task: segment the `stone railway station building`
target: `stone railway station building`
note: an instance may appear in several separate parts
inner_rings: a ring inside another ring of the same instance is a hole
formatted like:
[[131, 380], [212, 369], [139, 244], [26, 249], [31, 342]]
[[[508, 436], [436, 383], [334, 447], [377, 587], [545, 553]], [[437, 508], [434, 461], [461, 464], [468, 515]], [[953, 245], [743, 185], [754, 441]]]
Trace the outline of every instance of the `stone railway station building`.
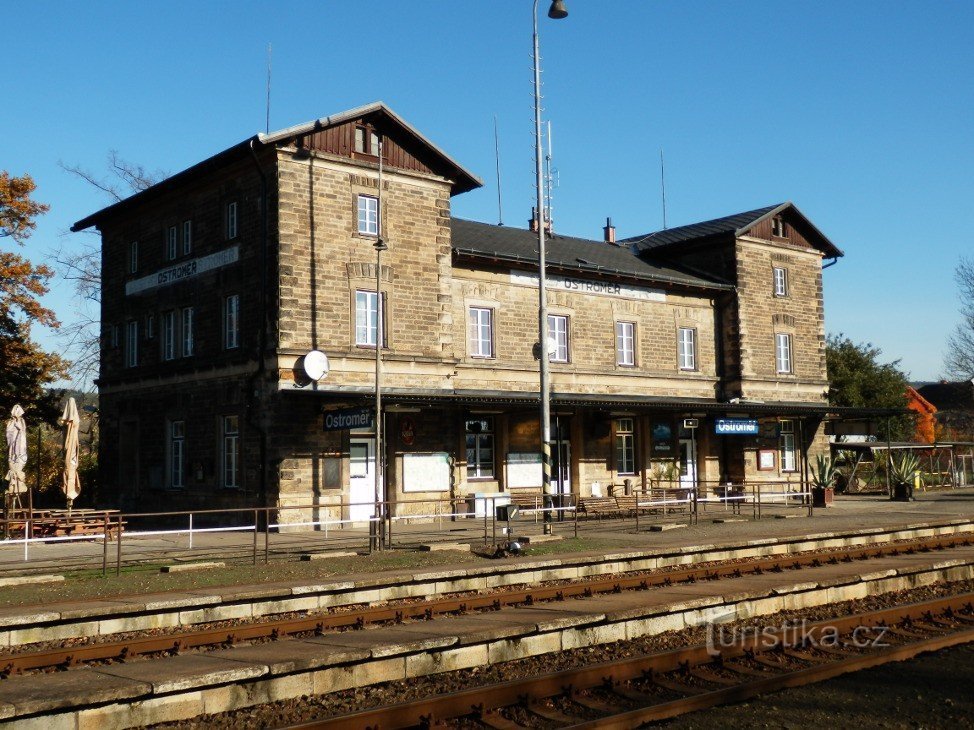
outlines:
[[[101, 476], [106, 499], [127, 510], [315, 505], [315, 519], [365, 519], [372, 513], [375, 425], [352, 426], [352, 408], [374, 408], [374, 347], [382, 346], [384, 496], [402, 513], [429, 510], [421, 501], [496, 492], [538, 493], [541, 485], [539, 409], [537, 233], [451, 217], [451, 198], [479, 187], [481, 182], [381, 102], [273, 133], [256, 135], [74, 225], [73, 231], [96, 227], [102, 235]], [[601, 241], [551, 234], [547, 243], [554, 483], [559, 492], [585, 497], [624, 483], [647, 488], [668, 464], [680, 465], [679, 483], [703, 489], [724, 482], [767, 481], [803, 484], [810, 455], [828, 450], [823, 425], [828, 418], [822, 279], [823, 263], [843, 255], [793, 204], [784, 204], [617, 241], [610, 223]], [[305, 376], [304, 357], [315, 349], [328, 355], [331, 372], [316, 382]], [[377, 278], [375, 244], [380, 228], [387, 246]], [[279, 512], [281, 522], [308, 520], [307, 509]]]

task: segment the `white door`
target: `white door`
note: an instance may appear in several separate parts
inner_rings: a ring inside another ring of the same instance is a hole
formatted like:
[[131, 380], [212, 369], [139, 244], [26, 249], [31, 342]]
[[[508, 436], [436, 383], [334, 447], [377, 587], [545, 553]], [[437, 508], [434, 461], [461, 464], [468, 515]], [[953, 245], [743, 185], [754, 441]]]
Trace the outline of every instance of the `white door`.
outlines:
[[349, 520], [366, 522], [374, 515], [375, 486], [375, 440], [371, 439], [351, 439], [349, 445], [350, 467], [349, 502]]
[[680, 487], [688, 489], [692, 489], [696, 487], [696, 479], [697, 463], [695, 443], [693, 439], [680, 439]]

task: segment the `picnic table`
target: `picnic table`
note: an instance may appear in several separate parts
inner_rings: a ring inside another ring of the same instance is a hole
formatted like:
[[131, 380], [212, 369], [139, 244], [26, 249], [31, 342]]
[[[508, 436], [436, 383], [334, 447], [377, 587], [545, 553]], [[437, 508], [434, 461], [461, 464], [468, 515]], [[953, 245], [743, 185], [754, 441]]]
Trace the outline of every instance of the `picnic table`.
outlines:
[[119, 510], [72, 509], [74, 510], [35, 509], [31, 512], [23, 509], [10, 510], [6, 523], [7, 537], [23, 537], [29, 521], [31, 538], [78, 536], [100, 537], [105, 531], [105, 518], [108, 517], [108, 539], [114, 539], [119, 529], [124, 529], [124, 521], [119, 525]]

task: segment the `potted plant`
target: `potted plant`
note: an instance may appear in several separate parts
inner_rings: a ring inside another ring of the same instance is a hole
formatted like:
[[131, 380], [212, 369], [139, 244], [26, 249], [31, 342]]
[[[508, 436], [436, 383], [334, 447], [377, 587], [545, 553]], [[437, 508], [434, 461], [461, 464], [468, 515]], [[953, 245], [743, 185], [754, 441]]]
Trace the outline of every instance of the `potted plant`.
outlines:
[[815, 465], [812, 470], [812, 485], [813, 507], [826, 507], [831, 506], [834, 500], [834, 485], [837, 474], [837, 463], [832, 459], [821, 454], [816, 457]]
[[889, 472], [890, 482], [892, 489], [891, 499], [902, 501], [912, 501], [915, 482], [919, 480], [919, 459], [915, 454], [907, 452], [892, 457]]

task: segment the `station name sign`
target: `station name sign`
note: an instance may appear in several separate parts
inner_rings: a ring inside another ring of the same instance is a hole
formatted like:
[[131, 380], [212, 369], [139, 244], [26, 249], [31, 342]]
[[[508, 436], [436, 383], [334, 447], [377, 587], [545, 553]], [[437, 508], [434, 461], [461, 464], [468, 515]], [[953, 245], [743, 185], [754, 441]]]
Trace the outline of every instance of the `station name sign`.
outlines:
[[185, 261], [144, 277], [127, 282], [125, 290], [127, 296], [141, 293], [177, 283], [239, 261], [239, 246], [236, 245], [213, 254]]
[[[557, 290], [604, 296], [662, 302], [666, 301], [666, 293], [661, 290], [621, 285], [614, 282], [594, 281], [574, 278], [565, 276], [551, 275], [545, 277], [548, 290]], [[517, 271], [510, 271], [510, 283], [536, 287], [540, 284], [538, 275]]]
[[354, 428], [360, 428], [371, 427], [373, 424], [373, 411], [368, 408], [351, 408], [324, 412], [324, 431], [348, 430]]
[[760, 430], [757, 419], [718, 419], [715, 424], [715, 433], [719, 435], [758, 435]]

